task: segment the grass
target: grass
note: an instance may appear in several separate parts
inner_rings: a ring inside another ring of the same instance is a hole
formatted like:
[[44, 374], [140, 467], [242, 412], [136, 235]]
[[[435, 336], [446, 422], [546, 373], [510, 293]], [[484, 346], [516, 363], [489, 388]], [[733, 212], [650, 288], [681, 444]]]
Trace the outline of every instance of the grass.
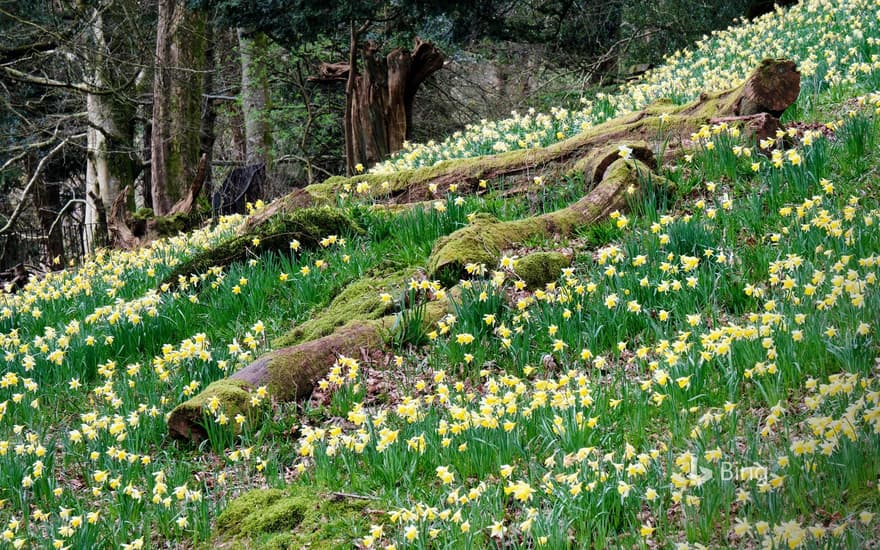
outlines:
[[[576, 260], [553, 284], [526, 291], [509, 264], [473, 267], [445, 319], [425, 332], [419, 326], [419, 306], [404, 308], [388, 349], [338, 361], [319, 393], [305, 403], [278, 403], [255, 390], [255, 417], [237, 417], [218, 403], [205, 406], [209, 442], [198, 448], [169, 439], [164, 416], [178, 403], [268, 350], [271, 339], [311, 316], [349, 282], [378, 270], [422, 267], [437, 239], [467, 224], [476, 211], [510, 220], [557, 209], [579, 198], [582, 184], [575, 178], [538, 185], [520, 197], [505, 197], [506, 182], [492, 180], [483, 196], [450, 195], [394, 216], [350, 197], [340, 202], [367, 234], [329, 236], [318, 249], [263, 255], [244, 263], [195, 275], [174, 289], [159, 284], [178, 263], [233, 233], [244, 220], [226, 217], [217, 227], [163, 240], [137, 252], [101, 252], [83, 265], [33, 281], [19, 293], [0, 296], [0, 543], [16, 547], [191, 547], [217, 544], [216, 520], [233, 497], [259, 487], [285, 488], [292, 494], [341, 492], [365, 497], [369, 511], [323, 529], [327, 538], [365, 547], [460, 547], [715, 546], [863, 547], [877, 542], [880, 462], [880, 386], [877, 338], [880, 199], [877, 192], [878, 140], [877, 51], [877, 7], [862, 3], [810, 2], [708, 38], [690, 53], [682, 51], [644, 81], [585, 105], [583, 113], [528, 114], [474, 128], [440, 145], [413, 147], [401, 157], [406, 165], [495, 151], [501, 135], [509, 147], [541, 145], [663, 94], [686, 101], [689, 91], [720, 86], [748, 70], [752, 58], [783, 53], [799, 58], [805, 86], [789, 120], [828, 122], [833, 135], [797, 132], [754, 145], [724, 126], [706, 127], [685, 159], [663, 171], [676, 184], [672, 193], [647, 184], [626, 215], [584, 229], [567, 244]], [[250, 543], [271, 545], [282, 539], [259, 533]], [[544, 240], [526, 244], [553, 249], [561, 243]], [[306, 541], [300, 532], [283, 540]]]

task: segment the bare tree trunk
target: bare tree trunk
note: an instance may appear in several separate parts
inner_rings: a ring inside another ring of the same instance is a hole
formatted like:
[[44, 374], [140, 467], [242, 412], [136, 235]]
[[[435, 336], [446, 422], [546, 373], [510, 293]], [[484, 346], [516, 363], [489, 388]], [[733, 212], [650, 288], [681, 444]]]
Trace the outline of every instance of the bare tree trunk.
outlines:
[[[197, 177], [202, 174], [203, 178], [202, 184], [207, 188], [209, 195], [213, 187], [213, 174], [212, 170], [213, 152], [216, 135], [215, 131], [217, 115], [215, 100], [206, 97], [203, 102], [199, 133], [200, 141], [200, 159], [197, 171]], [[215, 74], [217, 66], [217, 46], [218, 36], [213, 24], [209, 20], [206, 24], [206, 41], [204, 89], [210, 95], [215, 85]]]
[[154, 78], [151, 147], [151, 190], [154, 210], [157, 215], [166, 215], [174, 203], [181, 199], [195, 174], [199, 156], [200, 143], [199, 135], [204, 77], [203, 71], [205, 59], [205, 15], [186, 10], [184, 0], [159, 0]]
[[37, 186], [34, 197], [34, 201], [43, 235], [46, 239], [47, 253], [51, 270], [64, 268], [64, 258], [65, 252], [62, 231], [63, 224], [54, 222], [61, 208], [60, 185], [57, 181], [48, 181], [45, 176], [42, 182]]
[[[135, 114], [133, 104], [115, 94], [87, 93], [86, 98], [86, 109], [89, 126], [87, 132], [87, 147], [85, 233], [86, 250], [92, 250], [96, 231], [107, 231], [99, 222], [99, 209], [93, 197], [98, 197], [103, 205], [113, 204], [122, 186], [131, 184], [135, 173], [134, 162], [128, 152], [133, 149], [134, 130], [133, 119]], [[113, 62], [106, 57], [109, 52], [102, 16], [98, 13], [91, 28], [94, 47], [91, 60], [91, 89], [100, 90], [112, 84], [105, 79], [106, 64]], [[99, 242], [106, 242], [106, 235], [98, 235]]]
[[363, 73], [355, 76], [353, 99], [351, 110], [354, 163], [368, 166], [384, 160], [391, 154], [400, 150], [411, 134], [413, 101], [422, 82], [443, 66], [444, 56], [433, 44], [417, 40], [414, 51], [396, 48], [383, 57], [375, 44], [369, 43], [363, 48]]
[[248, 37], [242, 29], [237, 29], [241, 62], [241, 87], [242, 109], [245, 121], [246, 157], [246, 164], [257, 164], [266, 163], [269, 159], [270, 135], [269, 126], [266, 120], [266, 110], [269, 106], [268, 87], [265, 58], [267, 54], [267, 37], [261, 33]]
[[148, 117], [145, 113], [151, 106], [138, 106], [138, 119], [148, 121], [139, 127], [135, 136], [135, 149], [141, 152], [143, 160], [142, 172], [135, 183], [134, 194], [134, 205], [135, 209], [148, 208], [152, 208], [151, 183], [151, 164], [149, 160], [151, 137], [151, 127]]
[[349, 56], [348, 65], [349, 68], [346, 79], [345, 92], [344, 133], [346, 166], [346, 174], [351, 177], [354, 173], [355, 161], [355, 147], [353, 141], [353, 112], [355, 80], [357, 72], [357, 43], [358, 35], [354, 25], [354, 21], [350, 21], [350, 30]]

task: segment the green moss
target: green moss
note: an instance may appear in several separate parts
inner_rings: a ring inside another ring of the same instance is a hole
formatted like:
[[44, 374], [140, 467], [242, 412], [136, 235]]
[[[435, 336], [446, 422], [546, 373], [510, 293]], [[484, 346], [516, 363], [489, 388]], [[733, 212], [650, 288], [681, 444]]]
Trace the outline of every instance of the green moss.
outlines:
[[204, 413], [209, 402], [215, 397], [219, 400], [221, 409], [227, 416], [231, 418], [238, 414], [248, 415], [251, 411], [250, 402], [250, 385], [241, 380], [227, 378], [213, 382], [202, 391], [173, 409], [168, 418], [168, 424], [170, 433], [175, 436], [187, 439], [204, 440], [207, 435], [201, 425]]
[[332, 333], [336, 329], [353, 320], [377, 320], [393, 309], [393, 303], [384, 304], [380, 298], [381, 293], [388, 292], [394, 295], [400, 291], [409, 272], [398, 271], [390, 275], [370, 277], [358, 280], [350, 284], [334, 298], [328, 307], [319, 312], [313, 317], [273, 341], [273, 347], [277, 348], [295, 345], [306, 341], [315, 340]]
[[131, 217], [132, 221], [137, 222], [144, 222], [154, 217], [154, 213], [153, 209], [149, 208], [140, 208], [134, 212]]
[[177, 283], [179, 277], [195, 273], [203, 273], [213, 266], [224, 267], [232, 263], [244, 260], [253, 255], [273, 251], [285, 251], [289, 249], [289, 243], [296, 238], [305, 248], [315, 248], [323, 237], [333, 234], [346, 235], [361, 233], [362, 229], [339, 209], [324, 207], [299, 209], [291, 213], [278, 213], [246, 233], [232, 237], [180, 264], [173, 271], [163, 282], [173, 285]]
[[156, 231], [161, 236], [171, 236], [191, 230], [198, 225], [198, 218], [192, 213], [179, 213], [168, 216], [155, 217]]
[[487, 215], [478, 215], [471, 224], [445, 237], [440, 238], [435, 244], [428, 266], [429, 277], [439, 279], [444, 286], [451, 286], [457, 283], [459, 279], [465, 272], [465, 266], [469, 263], [482, 263], [490, 268], [494, 268], [499, 260], [501, 249], [493, 237], [495, 226], [503, 225], [495, 218]]
[[308, 508], [314, 502], [301, 497], [285, 497], [272, 502], [269, 506], [253, 509], [253, 512], [242, 520], [240, 534], [251, 537], [268, 533], [276, 533], [288, 531], [296, 528], [302, 521]]
[[285, 490], [271, 489], [259, 489], [248, 492], [232, 501], [218, 519], [212, 546], [235, 547], [240, 544], [244, 548], [264, 550], [273, 550], [307, 548], [337, 548], [349, 546], [354, 535], [353, 528], [363, 531], [369, 526], [369, 519], [364, 513], [368, 501], [336, 499], [309, 486], [292, 486]]
[[285, 496], [284, 492], [278, 489], [263, 489], [249, 491], [232, 501], [217, 519], [216, 528], [221, 534], [240, 533], [242, 529], [242, 524], [245, 519], [256, 510], [261, 510], [265, 508]]
[[661, 98], [655, 100], [650, 103], [643, 109], [646, 114], [653, 116], [658, 116], [664, 114], [672, 114], [678, 107], [670, 98]]
[[453, 286], [466, 272], [466, 266], [470, 263], [484, 264], [490, 269], [497, 266], [503, 250], [531, 236], [552, 233], [557, 229], [555, 220], [545, 216], [528, 218], [509, 222], [500, 222], [489, 215], [478, 215], [471, 224], [437, 241], [428, 264], [429, 276], [439, 280], [445, 286]]
[[145, 235], [148, 221], [154, 219], [154, 211], [150, 208], [140, 208], [131, 215], [131, 230], [135, 236], [141, 236]]
[[558, 252], [535, 252], [518, 259], [514, 270], [519, 277], [525, 282], [528, 288], [533, 289], [543, 288], [545, 285], [558, 279], [561, 274], [563, 268], [570, 266], [572, 260], [567, 256]]
[[297, 544], [297, 537], [290, 533], [281, 533], [270, 537], [261, 545], [267, 550], [295, 550], [301, 547]]

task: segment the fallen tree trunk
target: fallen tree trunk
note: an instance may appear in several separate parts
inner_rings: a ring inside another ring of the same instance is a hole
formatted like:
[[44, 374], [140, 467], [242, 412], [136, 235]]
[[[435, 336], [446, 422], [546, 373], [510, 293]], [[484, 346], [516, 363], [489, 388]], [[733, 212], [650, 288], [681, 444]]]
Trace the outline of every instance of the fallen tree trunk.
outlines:
[[251, 391], [265, 385], [272, 396], [280, 401], [287, 401], [308, 396], [318, 381], [325, 376], [339, 355], [356, 356], [362, 350], [382, 345], [382, 329], [386, 327], [381, 321], [353, 322], [322, 338], [294, 346], [277, 350], [261, 357], [228, 378], [209, 385], [205, 390], [174, 408], [167, 419], [169, 433], [176, 438], [199, 442], [207, 438], [207, 431], [204, 426], [207, 405], [213, 397], [217, 397], [224, 412], [229, 418], [240, 412], [248, 416]]
[[[767, 59], [740, 87], [705, 95], [683, 107], [661, 100], [638, 112], [599, 125], [569, 139], [546, 148], [444, 163], [437, 166], [387, 175], [370, 174], [350, 179], [336, 177], [291, 193], [249, 219], [237, 241], [224, 244], [230, 256], [248, 248], [247, 237], [304, 208], [336, 201], [337, 194], [345, 187], [366, 181], [388, 204], [412, 204], [430, 198], [434, 188], [442, 194], [454, 183], [460, 192], [479, 191], [478, 180], [501, 177], [526, 179], [546, 173], [581, 173], [590, 193], [567, 208], [530, 218], [503, 223], [488, 216], [478, 216], [471, 225], [437, 241], [428, 263], [428, 275], [449, 284], [456, 282], [470, 262], [495, 266], [503, 250], [535, 236], [568, 235], [577, 227], [602, 220], [616, 210], [625, 210], [628, 196], [638, 193], [648, 177], [660, 184], [665, 180], [653, 173], [658, 138], [664, 140], [666, 154], [676, 155], [698, 129], [714, 120], [742, 121], [755, 137], [774, 133], [782, 111], [798, 97], [799, 77], [793, 62]], [[204, 437], [203, 407], [212, 394], [236, 404], [255, 386], [267, 385], [271, 394], [281, 401], [309, 396], [316, 382], [326, 374], [339, 355], [356, 355], [361, 349], [380, 346], [398, 316], [387, 315], [377, 318], [354, 319], [343, 326], [319, 323], [291, 336], [297, 345], [277, 350], [255, 361], [225, 381], [217, 382], [196, 397], [178, 406], [168, 417], [169, 429], [174, 436], [197, 440]], [[428, 326], [444, 316], [447, 307], [440, 302], [430, 302], [423, 320]], [[314, 339], [332, 328], [331, 334]], [[208, 250], [205, 257], [216, 258]]]
[[[460, 193], [480, 192], [479, 181], [503, 177], [512, 180], [528, 181], [535, 176], [579, 172], [578, 162], [598, 148], [634, 142], [648, 143], [647, 149], [654, 151], [664, 150], [664, 159], [673, 158], [691, 141], [691, 135], [702, 127], [715, 121], [740, 122], [747, 133], [758, 139], [773, 135], [778, 127], [780, 114], [796, 100], [800, 89], [800, 76], [793, 62], [786, 60], [764, 60], [746, 81], [736, 87], [721, 92], [703, 93], [695, 101], [679, 106], [667, 100], [656, 101], [642, 110], [602, 123], [568, 139], [545, 148], [522, 150], [496, 155], [467, 159], [445, 161], [435, 166], [396, 172], [392, 174], [364, 174], [350, 178], [336, 177], [297, 190], [277, 200], [247, 222], [249, 226], [258, 225], [276, 213], [293, 210], [318, 204], [333, 204], [345, 187], [354, 188], [363, 181], [370, 186], [367, 196], [393, 204], [405, 204], [427, 200], [438, 194], [445, 194], [453, 183]], [[585, 184], [596, 183], [585, 175]]]
[[178, 265], [164, 280], [162, 284], [176, 285], [180, 278], [192, 274], [200, 274], [212, 267], [225, 267], [235, 262], [242, 261], [270, 251], [288, 251], [292, 240], [298, 240], [304, 249], [317, 247], [322, 238], [331, 235], [349, 235], [361, 233], [362, 229], [339, 209], [329, 208], [308, 208], [289, 213], [282, 213], [253, 228], [248, 232], [228, 238], [211, 248], [198, 253], [188, 260]]
[[[401, 271], [384, 277], [375, 277], [353, 283], [335, 299], [328, 308], [303, 325], [302, 330], [295, 330], [283, 337], [298, 344], [278, 349], [259, 358], [226, 379], [212, 383], [202, 392], [174, 408], [166, 421], [172, 436], [197, 442], [206, 438], [207, 433], [204, 427], [206, 406], [214, 396], [218, 398], [227, 417], [240, 413], [247, 415], [250, 408], [250, 392], [264, 385], [272, 397], [280, 401], [289, 401], [308, 397], [316, 385], [328, 372], [339, 356], [359, 356], [362, 351], [382, 347], [386, 338], [397, 330], [398, 315], [388, 313], [389, 307], [377, 298], [380, 289], [399, 291], [406, 277]], [[441, 319], [447, 312], [449, 305], [447, 299], [426, 302], [421, 326], [426, 329]], [[356, 302], [363, 302], [360, 306], [353, 308], [345, 324], [341, 324], [338, 315], [342, 308]]]
[[479, 216], [469, 225], [437, 241], [428, 263], [428, 275], [448, 285], [454, 284], [465, 274], [467, 264], [482, 264], [491, 269], [498, 265], [503, 250], [534, 237], [568, 236], [578, 227], [596, 222], [606, 218], [614, 211], [625, 210], [627, 203], [627, 197], [639, 192], [642, 177], [652, 177], [659, 183], [664, 179], [653, 173], [649, 165], [639, 160], [619, 158], [605, 168], [600, 182], [589, 194], [570, 206], [547, 214], [513, 221], [501, 222], [488, 215]]

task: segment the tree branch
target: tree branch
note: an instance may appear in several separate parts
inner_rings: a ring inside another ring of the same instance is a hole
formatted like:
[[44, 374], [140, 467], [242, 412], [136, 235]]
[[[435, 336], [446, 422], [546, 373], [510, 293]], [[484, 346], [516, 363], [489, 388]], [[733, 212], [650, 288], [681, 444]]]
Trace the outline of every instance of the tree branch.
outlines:
[[10, 67], [5, 66], [0, 68], [12, 78], [21, 81], [44, 86], [70, 89], [86, 93], [99, 95], [111, 93], [109, 91], [96, 89], [82, 82], [76, 83], [67, 83], [46, 77], [35, 76]]
[[86, 201], [82, 199], [71, 199], [61, 208], [50, 226], [49, 230], [47, 233], [47, 237], [53, 234], [55, 228], [68, 208], [75, 204], [81, 204], [86, 205]]
[[8, 233], [22, 213], [25, 205], [25, 199], [32, 190], [38, 179], [45, 167], [48, 160], [59, 151], [72, 139], [87, 136], [83, 133], [72, 136], [69, 136], [59, 143], [42, 158], [24, 189], [19, 203], [5, 224], [0, 230], [0, 236]]
[[5, 65], [16, 61], [33, 53], [45, 52], [54, 49], [57, 45], [56, 41], [51, 40], [7, 48], [0, 48], [0, 64]]
[[0, 167], [0, 172], [4, 171], [12, 164], [23, 158], [33, 150], [52, 144], [56, 140], [59, 129], [57, 125], [51, 137], [45, 140], [25, 145], [10, 147], [6, 152], [21, 151], [21, 153], [10, 158]]

